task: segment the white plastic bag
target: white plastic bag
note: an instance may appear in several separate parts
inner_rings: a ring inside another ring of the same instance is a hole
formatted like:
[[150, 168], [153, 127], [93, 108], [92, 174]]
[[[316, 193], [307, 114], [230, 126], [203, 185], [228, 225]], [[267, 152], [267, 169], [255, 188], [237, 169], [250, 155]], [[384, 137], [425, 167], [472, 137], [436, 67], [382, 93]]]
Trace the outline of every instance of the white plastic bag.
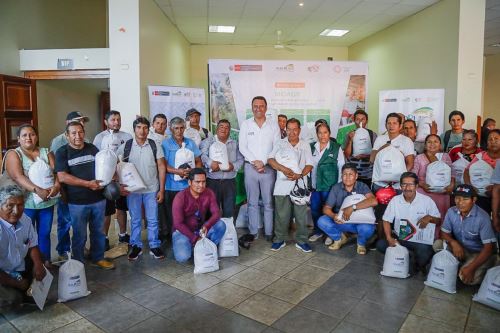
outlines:
[[[28, 173], [28, 177], [32, 183], [41, 188], [45, 189], [49, 189], [53, 186], [55, 181], [53, 172], [49, 165], [45, 161], [39, 157], [37, 157], [35, 162], [30, 166]], [[44, 200], [35, 193], [33, 193], [33, 198], [35, 205], [40, 203]]]
[[108, 185], [111, 181], [116, 171], [117, 161], [117, 157], [113, 150], [109, 149], [105, 149], [98, 152], [95, 157], [95, 179], [102, 181], [100, 185], [104, 186]]
[[114, 152], [116, 153], [116, 152], [122, 143], [122, 142], [119, 136], [112, 132], [110, 135], [108, 135], [104, 136], [101, 142], [101, 146], [97, 148], [99, 148], [99, 150], [104, 150], [109, 149]]
[[[373, 208], [369, 207], [364, 209], [358, 209], [352, 213], [349, 220], [343, 222], [349, 223], [374, 224], [376, 220]], [[353, 204], [357, 204], [362, 201], [366, 199], [365, 195], [353, 193], [352, 195], [346, 197], [343, 202], [339, 211], [338, 215], [341, 219], [343, 213], [343, 209], [346, 207], [352, 206]]]
[[352, 154], [353, 156], [364, 155], [368, 155], [371, 153], [372, 149], [372, 145], [369, 131], [364, 128], [363, 127], [363, 123], [361, 123], [360, 128], [356, 129], [353, 139]]
[[454, 170], [456, 178], [456, 185], [460, 185], [464, 183], [463, 176], [465, 168], [469, 165], [470, 162], [464, 158], [462, 153], [460, 152], [458, 153], [459, 159], [452, 163], [452, 169]]
[[477, 161], [469, 167], [469, 171], [470, 181], [473, 186], [478, 189], [478, 194], [485, 197], [486, 187], [491, 184], [491, 180], [493, 173], [494, 169], [486, 162], [482, 158], [482, 153], [476, 155]]
[[70, 300], [79, 298], [84, 297], [90, 294], [90, 292], [87, 288], [87, 282], [86, 278], [84, 265], [80, 262], [71, 258], [71, 254], [68, 252], [68, 258], [67, 262], [62, 265], [59, 270], [58, 289], [58, 302], [65, 302]]
[[401, 278], [407, 278], [409, 275], [409, 253], [407, 249], [403, 246], [398, 243], [396, 246], [392, 247], [391, 246], [387, 247], [384, 258], [383, 271], [380, 272], [381, 275], [390, 277]]
[[215, 136], [215, 140], [212, 144], [209, 149], [209, 158], [213, 161], [220, 162], [219, 166], [220, 170], [224, 171], [229, 169], [229, 162], [228, 157], [227, 146], [223, 143], [218, 140]]
[[430, 188], [431, 192], [442, 192], [446, 187], [450, 185], [451, 181], [451, 169], [446, 163], [442, 161], [443, 153], [439, 153], [437, 156], [438, 160], [429, 164], [426, 171], [426, 183]]
[[425, 285], [450, 293], [456, 293], [456, 282], [459, 262], [454, 256], [451, 252], [446, 249], [446, 242], [444, 242], [444, 249], [438, 253], [433, 256], [432, 260], [431, 267], [428, 274], [427, 279], [424, 283]]
[[[248, 228], [249, 222], [248, 209], [248, 205], [246, 202], [245, 204], [241, 205], [239, 211], [236, 221], [236, 228]], [[262, 201], [259, 201], [260, 221], [259, 225], [259, 229], [263, 228], [264, 214], [264, 209]]]
[[130, 192], [134, 192], [146, 189], [144, 182], [141, 177], [136, 168], [132, 163], [120, 161], [117, 165], [117, 171], [119, 183], [126, 186], [126, 190]]
[[[287, 148], [282, 148], [277, 151], [275, 158], [276, 162], [290, 169], [294, 172], [298, 174], [302, 172], [299, 168], [299, 162], [297, 156], [297, 155], [293, 149]], [[281, 179], [288, 179], [281, 171], [277, 171], [277, 176]]]
[[390, 145], [377, 153], [374, 164], [373, 171], [373, 181], [375, 182], [379, 181], [386, 182], [399, 182], [401, 174], [406, 171], [405, 159], [402, 153], [398, 149], [391, 145]]
[[491, 307], [497, 310], [500, 310], [500, 266], [496, 266], [488, 270], [477, 294], [473, 295], [473, 301], [481, 303]]
[[[186, 148], [185, 142], [183, 142], [181, 147], [180, 149], [176, 151], [175, 158], [175, 163], [174, 167], [177, 168], [182, 165], [187, 163], [188, 165], [189, 163], [190, 168], [194, 168], [195, 166], [195, 162], [194, 153], [190, 150]], [[175, 176], [174, 174], [174, 180], [176, 181], [180, 181], [184, 179], [180, 176], [176, 174]]]
[[226, 230], [223, 237], [220, 242], [218, 247], [218, 251], [219, 257], [230, 257], [239, 256], [239, 250], [237, 233], [235, 227], [233, 223], [233, 218], [222, 218], [221, 220], [226, 224]]
[[219, 269], [218, 260], [217, 247], [211, 240], [204, 236], [199, 240], [197, 241], [194, 250], [194, 274], [206, 273], [216, 271]]
[[199, 132], [196, 129], [188, 127], [184, 132], [184, 136], [194, 141], [197, 147], [199, 147], [202, 140], [201, 141], [201, 136]]
[[432, 117], [420, 117], [419, 121], [418, 119], [416, 141], [420, 142], [424, 142], [427, 135], [431, 134]]

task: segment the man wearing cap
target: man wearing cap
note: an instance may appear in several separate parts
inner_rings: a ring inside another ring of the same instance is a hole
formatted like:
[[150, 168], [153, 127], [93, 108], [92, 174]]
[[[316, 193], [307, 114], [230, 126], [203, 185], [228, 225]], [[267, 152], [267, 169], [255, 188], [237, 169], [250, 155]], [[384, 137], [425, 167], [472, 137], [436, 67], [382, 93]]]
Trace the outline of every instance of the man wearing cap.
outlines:
[[[456, 206], [449, 208], [446, 214], [441, 230], [442, 240], [446, 241], [449, 245], [449, 249], [453, 254], [462, 264], [459, 270], [458, 275], [462, 282], [469, 285], [473, 285], [480, 284], [487, 270], [495, 264], [496, 258], [494, 253], [496, 240], [489, 215], [476, 204], [477, 194], [475, 190], [471, 185], [463, 184], [456, 187], [453, 193]], [[438, 250], [442, 249], [442, 242], [436, 242], [434, 248]]]
[[[60, 198], [57, 207], [57, 231], [58, 243], [56, 247], [60, 258], [66, 258], [67, 254], [70, 250], [71, 243], [69, 231], [71, 227], [71, 222], [68, 205], [63, 198]], [[57, 150], [68, 143], [65, 131], [63, 133], [55, 137], [52, 141], [50, 147], [50, 151], [55, 155]], [[73, 111], [68, 113], [66, 119], [66, 127], [70, 122], [75, 121], [80, 122], [84, 127], [89, 118], [78, 111]], [[85, 142], [89, 142], [86, 138]]]
[[201, 141], [202, 141], [210, 137], [213, 137], [212, 133], [207, 129], [200, 126], [200, 121], [201, 113], [197, 110], [193, 108], [190, 108], [186, 113], [186, 121], [189, 122], [189, 128], [193, 129], [197, 131], [200, 137]]

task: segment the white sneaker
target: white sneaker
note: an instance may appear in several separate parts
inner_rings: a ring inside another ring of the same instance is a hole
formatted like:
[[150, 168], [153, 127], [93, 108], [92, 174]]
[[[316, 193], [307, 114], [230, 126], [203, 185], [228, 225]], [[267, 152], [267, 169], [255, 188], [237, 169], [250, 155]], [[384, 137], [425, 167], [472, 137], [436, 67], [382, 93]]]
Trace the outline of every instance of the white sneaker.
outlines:
[[320, 233], [316, 233], [318, 234], [314, 234], [310, 236], [308, 240], [311, 242], [315, 242], [320, 239], [321, 239], [323, 235]]
[[324, 245], [329, 246], [333, 243], [333, 240], [329, 237], [328, 236], [325, 240]]

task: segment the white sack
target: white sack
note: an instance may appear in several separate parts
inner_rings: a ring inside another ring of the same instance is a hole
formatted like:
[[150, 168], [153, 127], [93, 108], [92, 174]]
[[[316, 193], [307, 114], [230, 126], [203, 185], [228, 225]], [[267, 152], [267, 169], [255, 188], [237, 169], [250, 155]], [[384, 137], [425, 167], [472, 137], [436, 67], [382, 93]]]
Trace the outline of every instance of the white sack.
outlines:
[[390, 145], [377, 153], [374, 164], [373, 171], [373, 181], [376, 182], [380, 181], [385, 182], [399, 182], [401, 174], [407, 171], [406, 168], [405, 159], [402, 153], [396, 148]]
[[[283, 148], [278, 150], [275, 157], [276, 162], [290, 169], [294, 172], [298, 174], [302, 173], [299, 167], [299, 162], [297, 156], [297, 155], [293, 149], [287, 148]], [[288, 179], [281, 171], [277, 171], [277, 176], [281, 179]]]
[[[28, 171], [28, 177], [32, 183], [41, 188], [45, 189], [49, 189], [54, 186], [55, 181], [53, 171], [50, 167], [44, 160], [39, 157], [37, 157], [35, 162], [31, 165]], [[35, 193], [33, 193], [33, 198], [35, 205], [40, 203], [44, 200]]]
[[451, 169], [446, 163], [441, 160], [443, 155], [442, 153], [436, 155], [438, 160], [429, 164], [426, 171], [426, 184], [431, 188], [431, 192], [442, 192], [446, 187], [450, 185], [451, 181]]
[[[349, 221], [343, 221], [346, 223], [357, 223], [370, 224], [374, 224], [376, 220], [373, 208], [369, 207], [364, 209], [358, 209], [351, 214]], [[338, 216], [342, 219], [343, 209], [350, 206], [354, 204], [358, 204], [362, 201], [366, 199], [365, 195], [359, 194], [353, 194], [345, 198], [341, 206]]]
[[[249, 223], [248, 208], [248, 204], [246, 203], [242, 205], [241, 205], [239, 210], [237, 219], [236, 220], [236, 228], [248, 228]], [[259, 229], [263, 228], [264, 215], [263, 210], [264, 212], [263, 203], [259, 201], [260, 221], [259, 225]]]
[[222, 171], [228, 170], [229, 168], [229, 160], [228, 156], [227, 147], [224, 143], [220, 142], [216, 137], [215, 140], [209, 148], [209, 158], [213, 161], [220, 162], [219, 167]]
[[221, 220], [226, 224], [226, 230], [223, 237], [220, 242], [218, 247], [218, 251], [219, 257], [230, 257], [239, 256], [238, 236], [237, 235], [236, 229], [233, 223], [233, 218], [222, 218]]
[[126, 186], [126, 190], [130, 192], [134, 192], [146, 189], [146, 187], [141, 177], [133, 163], [125, 162], [121, 161], [121, 162], [117, 164], [117, 171], [119, 183]]
[[109, 149], [114, 152], [116, 153], [116, 152], [122, 143], [120, 136], [113, 133], [109, 135], [104, 136], [101, 142], [101, 146], [96, 148], [100, 150], [104, 150]]
[[[176, 151], [175, 158], [175, 163], [174, 167], [177, 168], [183, 164], [187, 163], [190, 165], [190, 169], [195, 167], [195, 162], [194, 153], [190, 150], [186, 148], [185, 142], [183, 142], [181, 147], [180, 149]], [[184, 179], [180, 176], [176, 174], [175, 176], [174, 174], [174, 180], [176, 181], [180, 181]]]
[[201, 141], [201, 136], [198, 130], [188, 127], [184, 132], [184, 137], [188, 138], [194, 141], [197, 147], [199, 147], [202, 140]]
[[401, 278], [407, 278], [409, 275], [409, 253], [407, 249], [399, 244], [393, 247], [387, 246], [386, 252], [384, 258], [383, 271], [380, 272], [381, 275], [390, 277]]
[[482, 158], [482, 153], [476, 155], [477, 161], [469, 167], [469, 171], [470, 181], [473, 186], [478, 189], [478, 194], [485, 197], [486, 187], [490, 185], [494, 169], [486, 162]]
[[454, 256], [451, 252], [446, 249], [446, 244], [444, 241], [444, 249], [438, 253], [433, 256], [432, 260], [431, 267], [428, 274], [427, 279], [424, 283], [426, 285], [452, 294], [456, 293], [456, 282], [459, 262]]
[[473, 301], [475, 301], [491, 307], [495, 309], [500, 311], [500, 266], [496, 266], [488, 270], [477, 294], [473, 295]]
[[79, 298], [84, 297], [90, 294], [90, 292], [87, 288], [87, 282], [83, 263], [73, 259], [71, 259], [71, 255], [68, 253], [69, 258], [67, 262], [62, 265], [59, 270], [58, 287], [58, 302], [65, 302], [70, 300]]
[[108, 185], [111, 181], [116, 171], [117, 161], [117, 157], [113, 150], [109, 149], [105, 149], [98, 152], [95, 157], [95, 178], [102, 181], [100, 184], [104, 186]]
[[456, 185], [460, 185], [464, 183], [463, 176], [465, 168], [469, 165], [470, 162], [464, 158], [462, 153], [460, 152], [458, 153], [459, 159], [452, 163], [452, 169], [454, 170], [456, 177]]
[[217, 250], [217, 247], [211, 240], [206, 237], [202, 237], [201, 239], [197, 241], [194, 250], [194, 274], [206, 273], [215, 271], [219, 270]]
[[424, 142], [427, 135], [431, 134], [431, 130], [432, 118], [428, 117], [421, 117], [418, 121], [417, 128], [417, 132], [416, 141], [420, 142]]
[[352, 154], [352, 156], [357, 156], [362, 154], [367, 155], [371, 154], [372, 149], [372, 145], [370, 137], [369, 131], [362, 127], [356, 129], [353, 139]]

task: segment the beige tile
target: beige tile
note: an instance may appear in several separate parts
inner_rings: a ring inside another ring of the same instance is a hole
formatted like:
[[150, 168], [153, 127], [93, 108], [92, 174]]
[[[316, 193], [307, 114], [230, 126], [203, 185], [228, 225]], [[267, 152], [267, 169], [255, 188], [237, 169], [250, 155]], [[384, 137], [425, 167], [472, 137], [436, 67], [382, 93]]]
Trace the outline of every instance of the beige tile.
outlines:
[[462, 331], [464, 329], [469, 309], [469, 306], [448, 301], [422, 294], [419, 297], [415, 305], [411, 311], [412, 314], [424, 317], [447, 324], [459, 327]]
[[336, 272], [340, 270], [349, 263], [353, 259], [350, 259], [326, 253], [319, 253], [307, 261], [306, 264], [324, 269], [331, 271]]
[[473, 302], [469, 315], [467, 326], [475, 327], [480, 328], [485, 330], [498, 331], [500, 330], [500, 312], [494, 309], [478, 303]]
[[293, 243], [288, 243], [287, 246], [278, 251], [277, 252], [274, 257], [281, 258], [294, 261], [300, 263], [302, 263], [309, 260], [316, 255], [316, 252], [305, 253], [295, 247], [295, 243], [291, 242]]
[[252, 267], [277, 275], [282, 276], [286, 274], [296, 268], [300, 264], [297, 262], [281, 258], [274, 257], [270, 257], [258, 263]]
[[152, 268], [144, 269], [142, 272], [147, 275], [166, 284], [173, 285], [177, 279], [176, 277], [170, 274], [166, 268], [162, 267], [156, 267]]
[[332, 276], [333, 276], [334, 272], [317, 267], [308, 265], [301, 265], [296, 268], [292, 271], [285, 275], [284, 277], [292, 280], [304, 283], [317, 287], [321, 286], [325, 282]]
[[281, 278], [267, 287], [260, 291], [264, 294], [275, 297], [282, 300], [290, 303], [297, 304], [301, 301], [316, 289], [315, 287], [299, 282], [291, 280], [285, 278]]
[[461, 328], [442, 323], [428, 318], [418, 316], [411, 314], [409, 314], [402, 326], [399, 332], [402, 333], [413, 333], [417, 332], [422, 333], [433, 333], [437, 332], [444, 333], [452, 333], [459, 332], [462, 330]]
[[89, 321], [85, 319], [80, 319], [68, 325], [59, 328], [53, 331], [52, 333], [101, 333], [105, 331], [103, 331]]
[[472, 303], [472, 293], [468, 290], [459, 290], [454, 294], [447, 293], [441, 290], [427, 286], [425, 286], [422, 292], [423, 295], [425, 295], [436, 298], [468, 306]]
[[202, 291], [207, 289], [221, 282], [221, 280], [213, 276], [206, 274], [199, 274], [187, 273], [176, 278], [176, 279], [172, 286], [179, 289], [192, 294], [197, 294]]
[[238, 305], [232, 309], [234, 311], [245, 316], [258, 321], [267, 325], [271, 325], [291, 309], [294, 305], [266, 295], [258, 293]]
[[208, 274], [216, 277], [222, 280], [225, 280], [238, 273], [248, 268], [248, 267], [229, 260], [228, 259], [224, 259], [219, 262], [219, 270], [217, 271], [208, 273]]
[[241, 272], [240, 272], [228, 279], [229, 282], [248, 288], [255, 291], [259, 291], [272, 283], [280, 278], [279, 276], [263, 271], [252, 268], [249, 268]]
[[240, 251], [240, 255], [238, 257], [234, 257], [228, 258], [230, 260], [246, 266], [252, 266], [261, 261], [269, 257], [270, 256], [266, 254], [251, 248], [247, 252], [246, 250], [242, 251]]
[[235, 306], [248, 298], [256, 292], [238, 285], [236, 285], [226, 281], [220, 283], [198, 294], [199, 297], [223, 307], [227, 308], [231, 308]]
[[[252, 251], [256, 250], [267, 255], [272, 256], [277, 254], [279, 252], [273, 251], [271, 249], [271, 244], [273, 243], [264, 240], [264, 239], [259, 238], [258, 240], [253, 242], [251, 246], [250, 251]], [[247, 250], [243, 249], [239, 251], [241, 252], [240, 253]]]
[[73, 322], [82, 318], [80, 315], [73, 311], [65, 305], [61, 303], [58, 303], [50, 306], [45, 307], [43, 311], [36, 311], [12, 320], [11, 322], [20, 332], [35, 332], [39, 333], [44, 332], [49, 332]]

